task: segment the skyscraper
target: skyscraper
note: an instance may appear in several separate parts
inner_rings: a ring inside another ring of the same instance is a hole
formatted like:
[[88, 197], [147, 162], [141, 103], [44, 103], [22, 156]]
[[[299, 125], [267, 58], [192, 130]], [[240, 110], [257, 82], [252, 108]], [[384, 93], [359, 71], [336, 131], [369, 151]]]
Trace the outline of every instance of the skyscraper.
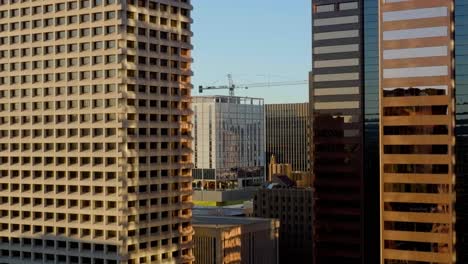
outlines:
[[367, 263], [372, 264], [378, 262], [378, 231], [378, 198], [379, 194], [378, 121], [378, 6], [375, 0], [350, 1], [346, 0], [313, 0], [313, 66], [310, 99], [312, 111], [312, 169], [314, 180], [314, 211], [313, 215], [314, 257], [316, 264], [329, 263]]
[[189, 0], [165, 1], [137, 0], [0, 0], [0, 263], [192, 263], [191, 190], [191, 113], [190, 81], [191, 47], [190, 15], [192, 8]]
[[309, 103], [295, 103], [293, 104], [269, 104], [265, 105], [266, 141], [266, 160], [270, 160], [272, 154], [274, 155], [277, 163], [290, 164], [293, 171], [308, 172], [308, 168], [309, 164], [307, 148], [308, 144], [309, 114]]
[[[464, 117], [463, 106], [455, 107], [455, 100], [466, 101], [464, 74], [463, 47], [466, 42], [461, 31], [466, 31], [462, 16], [468, 12], [465, 1], [442, 0], [432, 1], [417, 0], [397, 1], [380, 0], [380, 57], [381, 175], [381, 240], [382, 250], [381, 263], [463, 263], [467, 261], [461, 251], [466, 251], [464, 235], [466, 213], [464, 191], [466, 170], [464, 169], [466, 142], [463, 122]], [[454, 20], [455, 1], [458, 9]], [[456, 24], [461, 33], [454, 33]], [[454, 41], [459, 45], [455, 50]], [[455, 60], [454, 54], [461, 57]]]
[[455, 228], [457, 236], [456, 239], [457, 263], [468, 263], [468, 161], [468, 91], [468, 72], [467, 68], [468, 62], [468, 31], [465, 29], [468, 24], [468, 2], [461, 0], [454, 0], [454, 15], [455, 29], [454, 38], [455, 44], [455, 83], [456, 91], [455, 95], [456, 107], [456, 144], [455, 148], [456, 154], [456, 164], [455, 168], [456, 174], [456, 216], [457, 216]]

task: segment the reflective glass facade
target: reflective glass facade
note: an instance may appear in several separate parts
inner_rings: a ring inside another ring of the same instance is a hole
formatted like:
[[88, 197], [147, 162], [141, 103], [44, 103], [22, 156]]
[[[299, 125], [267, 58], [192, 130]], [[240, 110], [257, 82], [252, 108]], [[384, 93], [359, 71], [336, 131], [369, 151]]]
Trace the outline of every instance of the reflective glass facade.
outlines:
[[421, 264], [438, 263], [465, 263], [456, 260], [456, 240], [455, 188], [456, 178], [455, 133], [455, 99], [458, 89], [453, 81], [453, 16], [453, 1], [424, 1], [416, 0], [396, 1], [380, 0], [380, 82], [381, 96], [380, 101], [381, 153], [381, 264], [415, 263]]
[[378, 262], [379, 258], [379, 244], [373, 242], [379, 240], [378, 228], [379, 216], [378, 212], [379, 208], [379, 193], [378, 189], [379, 183], [379, 85], [379, 68], [378, 64], [379, 60], [378, 45], [378, 1], [374, 0], [363, 0], [363, 33], [364, 37], [363, 56], [364, 63], [363, 64], [364, 72], [363, 79], [364, 83], [363, 90], [364, 98], [363, 102], [364, 106], [364, 151], [363, 156], [364, 168], [363, 173], [364, 177], [363, 181], [364, 191], [364, 233], [365, 245], [364, 249], [365, 263], [373, 264]]
[[217, 189], [234, 189], [240, 187], [252, 185], [258, 185], [265, 180], [265, 142], [264, 103], [263, 99], [242, 97], [222, 96], [199, 96], [193, 98], [194, 124], [193, 135], [194, 139], [192, 143], [194, 151], [193, 160], [195, 167], [193, 171], [194, 187], [212, 190]]
[[378, 54], [377, 9], [378, 5], [376, 1], [341, 1], [315, 0], [314, 4], [313, 25], [313, 68], [311, 97], [313, 118], [312, 129], [314, 189], [314, 253], [315, 263], [376, 263], [378, 259], [378, 231], [378, 188], [379, 173], [378, 150]]
[[304, 172], [309, 172], [308, 165], [309, 165], [307, 147], [307, 139], [309, 124], [309, 103], [295, 103], [293, 104], [267, 104], [265, 107], [266, 131], [266, 159], [270, 160], [271, 156], [274, 155], [277, 163], [286, 164], [290, 164], [293, 171]]
[[455, 69], [456, 108], [456, 173], [457, 177], [456, 181], [457, 185], [456, 189], [457, 195], [456, 212], [457, 218], [456, 222], [457, 244], [457, 263], [468, 263], [468, 199], [467, 195], [468, 187], [468, 98], [468, 31], [466, 30], [468, 26], [468, 2], [464, 0], [455, 0]]

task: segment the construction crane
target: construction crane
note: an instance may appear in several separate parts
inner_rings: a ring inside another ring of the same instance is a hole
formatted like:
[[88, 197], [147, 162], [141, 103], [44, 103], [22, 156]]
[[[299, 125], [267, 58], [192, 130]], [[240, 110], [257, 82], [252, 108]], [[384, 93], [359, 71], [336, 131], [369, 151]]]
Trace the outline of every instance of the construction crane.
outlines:
[[225, 89], [229, 90], [229, 96], [235, 96], [235, 92], [233, 92], [237, 89], [245, 89], [263, 87], [284, 86], [288, 86], [301, 85], [308, 84], [308, 80], [298, 81], [293, 81], [271, 82], [264, 82], [258, 83], [242, 84], [238, 85], [234, 84], [234, 82], [232, 78], [232, 74], [227, 74], [228, 80], [228, 85], [220, 86], [199, 86], [199, 93], [203, 93], [204, 90], [216, 90]]

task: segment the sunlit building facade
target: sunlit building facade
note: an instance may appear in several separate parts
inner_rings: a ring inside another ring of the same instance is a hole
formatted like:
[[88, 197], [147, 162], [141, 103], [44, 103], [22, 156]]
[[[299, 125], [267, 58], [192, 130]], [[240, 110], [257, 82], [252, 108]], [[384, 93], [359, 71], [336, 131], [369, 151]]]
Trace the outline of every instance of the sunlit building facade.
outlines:
[[194, 239], [195, 246], [194, 251], [197, 264], [279, 264], [278, 251], [279, 253], [279, 220], [275, 219], [229, 216], [208, 216], [194, 215], [193, 222], [195, 232]]
[[434, 1], [416, 0], [397, 1], [380, 0], [380, 90], [381, 144], [380, 148], [381, 160], [381, 264], [412, 263], [466, 263], [466, 199], [464, 194], [466, 185], [466, 120], [465, 107], [467, 87], [464, 54], [466, 54], [466, 21], [465, 16], [468, 12], [466, 1], [441, 0]]
[[17, 264], [61, 263], [126, 264], [155, 263], [193, 263], [191, 213], [191, 118], [191, 9], [190, 0], [41, 0], [0, 0], [0, 263]]

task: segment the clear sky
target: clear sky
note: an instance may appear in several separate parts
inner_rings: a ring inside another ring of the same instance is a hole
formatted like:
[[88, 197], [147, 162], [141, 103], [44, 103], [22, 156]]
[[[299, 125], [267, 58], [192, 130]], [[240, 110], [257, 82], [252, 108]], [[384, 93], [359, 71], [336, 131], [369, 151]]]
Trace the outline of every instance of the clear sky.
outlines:
[[[193, 82], [194, 86], [193, 95], [198, 95], [198, 85], [227, 85], [227, 74], [232, 73], [234, 82], [240, 84], [262, 82], [299, 81], [308, 79], [308, 73], [311, 68], [311, 0], [192, 0], [194, 10], [192, 14], [194, 21], [192, 28], [194, 35], [193, 41], [194, 49], [192, 54], [194, 59], [193, 69], [194, 73]], [[236, 95], [266, 98], [265, 103], [298, 102], [308, 102], [308, 85], [295, 86], [255, 88], [247, 90], [236, 90]], [[227, 90], [205, 91], [204, 95], [228, 94]]]

